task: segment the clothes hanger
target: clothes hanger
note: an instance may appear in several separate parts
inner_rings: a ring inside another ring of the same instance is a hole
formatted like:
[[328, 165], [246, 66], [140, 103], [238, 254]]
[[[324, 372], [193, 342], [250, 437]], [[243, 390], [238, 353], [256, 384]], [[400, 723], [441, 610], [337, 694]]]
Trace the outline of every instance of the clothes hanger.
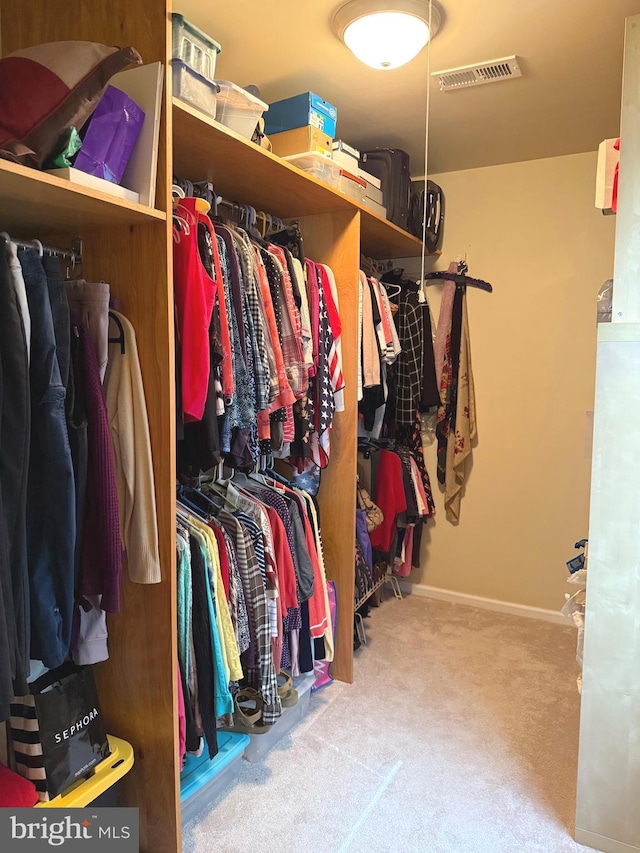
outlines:
[[223, 499], [225, 503], [237, 508], [237, 501], [228, 492], [218, 481], [212, 481], [205, 486], [207, 492], [213, 492]]
[[116, 325], [119, 331], [119, 336], [114, 338], [110, 337], [108, 339], [109, 344], [120, 344], [120, 351], [121, 355], [125, 355], [125, 334], [123, 326], [119, 317], [111, 310], [109, 312], [109, 317]]
[[[464, 272], [453, 273], [446, 271], [440, 271], [436, 272], [430, 272], [425, 275], [425, 281], [428, 287], [430, 283], [446, 280], [453, 281], [457, 286], [472, 287], [477, 288], [489, 293], [493, 292], [492, 285], [486, 281], [468, 276]], [[466, 267], [466, 262], [460, 262]]]
[[382, 281], [380, 282], [385, 288], [388, 296], [391, 298], [398, 296], [402, 291], [402, 287], [398, 284], [391, 284], [393, 283], [386, 284]]
[[267, 219], [266, 215], [264, 211], [257, 211], [257, 219], [261, 220], [261, 224], [258, 229], [260, 233], [260, 237], [264, 240], [266, 233]]

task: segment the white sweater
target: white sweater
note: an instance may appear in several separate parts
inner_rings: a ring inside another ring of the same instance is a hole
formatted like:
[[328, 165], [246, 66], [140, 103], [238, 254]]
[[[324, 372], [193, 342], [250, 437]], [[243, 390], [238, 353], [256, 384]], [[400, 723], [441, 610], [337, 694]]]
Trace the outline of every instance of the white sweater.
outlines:
[[[116, 467], [122, 541], [125, 547], [130, 580], [145, 584], [161, 582], [154, 476], [147, 411], [134, 327], [121, 313], [111, 312], [119, 319], [124, 333], [124, 354], [119, 343], [109, 343], [109, 356], [104, 386]], [[119, 337], [118, 325], [110, 319], [110, 338]]]

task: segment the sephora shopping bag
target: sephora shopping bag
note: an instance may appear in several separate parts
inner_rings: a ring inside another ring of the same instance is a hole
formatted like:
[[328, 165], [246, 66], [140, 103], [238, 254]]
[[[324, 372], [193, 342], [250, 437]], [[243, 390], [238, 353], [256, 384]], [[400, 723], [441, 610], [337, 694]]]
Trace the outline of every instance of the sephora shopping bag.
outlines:
[[10, 727], [17, 772], [35, 783], [40, 801], [46, 801], [62, 793], [87, 774], [97, 764], [108, 756], [110, 752], [92, 670], [88, 667], [79, 667], [71, 662], [46, 673], [30, 685], [31, 695], [15, 698], [11, 706]]

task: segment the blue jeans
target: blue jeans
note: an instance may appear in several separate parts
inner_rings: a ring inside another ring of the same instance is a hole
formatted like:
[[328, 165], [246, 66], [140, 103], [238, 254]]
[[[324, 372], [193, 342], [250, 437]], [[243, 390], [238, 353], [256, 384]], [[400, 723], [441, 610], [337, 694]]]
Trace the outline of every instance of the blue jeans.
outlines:
[[46, 275], [40, 259], [35, 250], [28, 250], [20, 254], [32, 326], [30, 375], [31, 389], [31, 441], [27, 504], [27, 545], [31, 606], [31, 658], [43, 661], [48, 668], [60, 666], [68, 656], [72, 633], [74, 593], [74, 552], [76, 533], [76, 514], [74, 476], [65, 416], [65, 389], [61, 376], [57, 353], [53, 319]]

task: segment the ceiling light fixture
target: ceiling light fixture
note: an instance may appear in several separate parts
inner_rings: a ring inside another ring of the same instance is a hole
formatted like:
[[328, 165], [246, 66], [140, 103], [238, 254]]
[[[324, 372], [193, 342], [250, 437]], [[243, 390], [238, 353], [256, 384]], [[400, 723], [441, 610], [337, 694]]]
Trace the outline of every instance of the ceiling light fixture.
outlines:
[[429, 0], [351, 0], [335, 12], [332, 29], [360, 61], [373, 68], [387, 70], [402, 66], [414, 58], [435, 35], [441, 24], [442, 16], [438, 6], [432, 2], [431, 17], [431, 33], [429, 29]]

